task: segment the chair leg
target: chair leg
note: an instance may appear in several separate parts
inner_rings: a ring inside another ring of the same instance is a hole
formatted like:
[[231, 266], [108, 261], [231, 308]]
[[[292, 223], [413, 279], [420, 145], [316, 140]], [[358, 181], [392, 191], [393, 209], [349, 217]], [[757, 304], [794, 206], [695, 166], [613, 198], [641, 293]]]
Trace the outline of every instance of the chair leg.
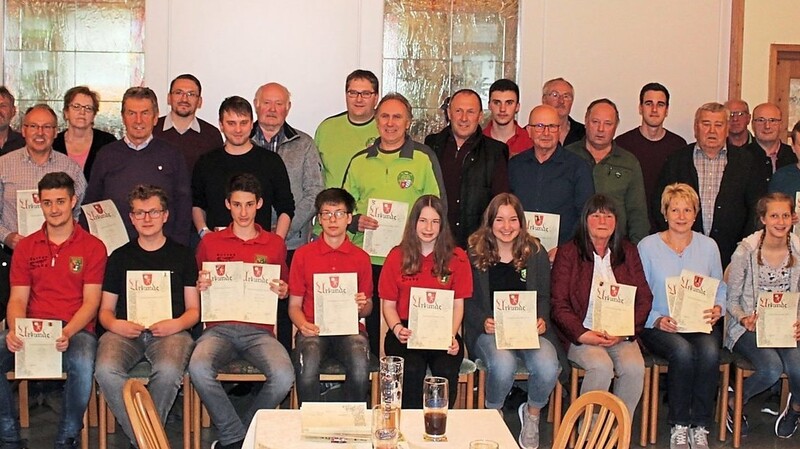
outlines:
[[643, 396], [641, 402], [642, 405], [640, 435], [640, 446], [645, 447], [647, 446], [647, 434], [650, 429], [648, 425], [650, 422], [650, 409], [652, 404], [651, 391], [651, 377], [653, 372], [658, 373], [658, 367], [645, 367], [645, 370], [643, 382]]
[[88, 407], [89, 417], [89, 427], [98, 427], [98, 414], [97, 406], [98, 408], [97, 397], [97, 384], [94, 382], [92, 382], [92, 387], [90, 399]]
[[474, 408], [474, 373], [467, 374], [466, 391], [466, 409], [470, 409], [470, 410]]
[[650, 397], [651, 401], [650, 412], [650, 427], [649, 444], [656, 444], [657, 438], [657, 427], [658, 411], [660, 399], [660, 367], [654, 364], [652, 371], [651, 390]]
[[379, 404], [379, 373], [374, 371], [371, 375], [371, 403], [373, 407]]
[[182, 412], [183, 440], [183, 449], [190, 449], [191, 437], [191, 401], [192, 389], [188, 374], [185, 374], [183, 378], [183, 402], [182, 400], [183, 408]]
[[727, 427], [726, 422], [727, 410], [727, 406], [729, 398], [729, 394], [728, 389], [730, 381], [729, 374], [730, 376], [730, 365], [724, 365], [721, 367], [720, 382], [720, 391], [718, 403], [719, 436], [719, 441], [724, 442], [727, 436]]
[[737, 367], [735, 370], [734, 404], [733, 431], [733, 448], [739, 448], [741, 441], [741, 426], [743, 402], [743, 370]]
[[299, 409], [299, 399], [297, 393], [297, 385], [296, 383], [291, 387], [290, 392], [290, 409], [295, 410], [295, 409]]
[[[555, 387], [554, 389], [549, 396], [548, 405], [548, 409], [547, 422], [551, 424], [554, 420], [554, 413], [555, 391]], [[558, 385], [558, 380], [557, 383]]]
[[88, 404], [83, 416], [83, 426], [81, 430], [81, 449], [89, 449], [89, 419]]
[[116, 418], [110, 408], [106, 409], [108, 427], [107, 428], [107, 433], [112, 434], [116, 433]]
[[107, 425], [108, 427], [107, 418], [107, 405], [104, 394], [100, 391], [97, 398], [98, 402], [97, 410], [98, 418], [98, 433], [99, 449], [107, 449]]
[[29, 401], [28, 380], [20, 380], [18, 385], [19, 407], [19, 413], [20, 427], [24, 428], [28, 428], [30, 424], [29, 405]]
[[785, 408], [787, 404], [789, 391], [788, 376], [782, 375], [780, 380], [781, 384], [780, 397], [780, 406], [779, 410], [782, 412]]
[[[571, 368], [570, 383], [570, 405], [572, 405], [576, 400], [578, 396], [578, 379], [580, 375], [579, 370], [575, 367]], [[574, 448], [576, 444], [576, 435], [573, 431], [570, 436], [569, 443], [569, 447]]]
[[201, 415], [202, 427], [205, 428], [209, 428], [211, 424], [210, 420], [210, 416], [207, 409], [205, 405], [201, 405]]
[[201, 412], [200, 410], [202, 406], [199, 396], [196, 390], [192, 388], [191, 414], [192, 414], [193, 442], [193, 449], [200, 449], [201, 445]]
[[553, 411], [553, 436], [558, 435], [558, 432], [561, 425], [562, 417], [562, 410], [563, 388], [561, 382], [557, 381], [554, 393], [555, 398], [554, 402]]
[[478, 389], [477, 396], [478, 394], [477, 401], [478, 401], [477, 408], [480, 409], [485, 409], [485, 394], [486, 370], [478, 370]]

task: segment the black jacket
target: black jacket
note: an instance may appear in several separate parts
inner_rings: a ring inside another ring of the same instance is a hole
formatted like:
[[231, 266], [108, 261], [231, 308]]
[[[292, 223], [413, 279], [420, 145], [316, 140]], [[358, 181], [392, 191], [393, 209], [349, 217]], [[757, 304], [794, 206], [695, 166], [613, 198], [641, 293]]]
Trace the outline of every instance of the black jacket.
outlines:
[[[719, 192], [716, 199], [711, 232], [704, 232], [701, 205], [694, 223], [693, 230], [707, 235], [718, 243], [723, 268], [727, 266], [738, 242], [756, 230], [755, 204], [766, 191], [766, 187], [753, 169], [754, 165], [751, 154], [747, 151], [729, 150], [727, 154], [727, 163], [721, 180]], [[660, 230], [665, 230], [668, 226], [661, 212], [661, 194], [667, 185], [678, 182], [689, 184], [699, 193], [699, 181], [693, 158], [695, 143], [692, 143], [669, 156], [660, 174], [656, 192], [653, 198], [653, 209], [656, 223]]]
[[[772, 163], [770, 159], [766, 154], [764, 150], [754, 138], [751, 143], [741, 149], [750, 153], [754, 164], [753, 169], [754, 173], [758, 176], [760, 185], [761, 183], [765, 193], [768, 189], [769, 182], [773, 176]], [[797, 158], [794, 153], [791, 146], [781, 143], [777, 153], [776, 170], [785, 166], [795, 164], [798, 162]]]

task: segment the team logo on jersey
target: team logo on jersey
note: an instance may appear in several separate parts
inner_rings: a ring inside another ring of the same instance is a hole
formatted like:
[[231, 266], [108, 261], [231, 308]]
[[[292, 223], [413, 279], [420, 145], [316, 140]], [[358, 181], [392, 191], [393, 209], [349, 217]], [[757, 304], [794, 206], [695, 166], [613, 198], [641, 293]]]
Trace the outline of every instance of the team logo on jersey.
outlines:
[[262, 266], [258, 265], [254, 265], [253, 267], [253, 271], [254, 277], [259, 278], [262, 276], [263, 268]]
[[144, 273], [142, 274], [143, 282], [146, 286], [150, 286], [152, 283], [152, 273]]
[[39, 320], [35, 320], [32, 322], [34, 331], [37, 332], [37, 333], [42, 331], [43, 327], [43, 322]]
[[267, 261], [267, 257], [264, 255], [258, 255], [258, 254], [254, 256], [254, 263], [264, 264], [268, 263]]
[[414, 174], [409, 171], [403, 171], [398, 174], [397, 179], [398, 184], [401, 189], [407, 189], [412, 187], [414, 182]]
[[696, 288], [700, 288], [702, 284], [703, 280], [703, 278], [704, 277], [695, 275], [693, 283]]
[[78, 256], [71, 256], [70, 259], [70, 270], [74, 273], [79, 273], [82, 271], [84, 263], [83, 258], [84, 257]]
[[450, 278], [450, 276], [449, 274], [445, 274], [439, 277], [439, 283], [443, 285], [446, 285], [448, 282]]
[[774, 293], [773, 296], [773, 302], [776, 303], [776, 304], [781, 302], [782, 300], [782, 293]]
[[365, 147], [369, 147], [373, 145], [375, 143], [376, 139], [376, 137], [369, 137], [365, 142]]
[[435, 302], [436, 298], [436, 292], [431, 291], [427, 291], [426, 294], [426, 299], [429, 304], [433, 304]]
[[610, 293], [611, 297], [617, 297], [620, 289], [619, 285], [611, 285], [610, 288]]
[[527, 276], [527, 270], [526, 268], [522, 268], [524, 269], [520, 270], [520, 280], [524, 282], [526, 282]]
[[544, 220], [544, 216], [542, 215], [537, 214], [535, 215], [534, 216], [534, 222], [536, 226], [540, 226], [542, 225]]
[[223, 264], [216, 264], [215, 267], [216, 272], [217, 276], [222, 276], [224, 275], [226, 270], [226, 266]]
[[512, 305], [516, 306], [518, 304], [519, 300], [519, 294], [509, 294], [509, 300], [511, 304]]
[[95, 209], [98, 214], [103, 214], [103, 208], [101, 204], [97, 203], [95, 204], [93, 204], [93, 208]]
[[32, 193], [32, 199], [35, 204], [39, 204], [40, 202], [40, 197], [38, 193]]
[[332, 288], [337, 288], [339, 285], [339, 276], [330, 276], [329, 279], [331, 287]]

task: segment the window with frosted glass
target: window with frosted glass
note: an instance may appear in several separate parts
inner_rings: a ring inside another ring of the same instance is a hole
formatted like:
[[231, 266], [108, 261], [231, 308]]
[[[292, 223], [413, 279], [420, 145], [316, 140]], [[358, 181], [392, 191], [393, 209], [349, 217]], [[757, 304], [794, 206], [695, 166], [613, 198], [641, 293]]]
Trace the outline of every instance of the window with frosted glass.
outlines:
[[439, 131], [445, 123], [440, 107], [445, 99], [453, 92], [462, 88], [472, 88], [482, 96], [484, 107], [488, 102], [488, 88], [496, 80], [502, 78], [516, 79], [519, 4], [517, 0], [384, 0], [383, 93], [395, 91], [407, 96], [413, 107], [415, 119], [410, 132], [419, 141], [429, 133]]
[[[86, 85], [99, 93], [101, 99], [100, 110], [95, 119], [95, 126], [121, 136], [120, 101], [125, 90], [130, 86], [142, 84], [144, 75], [144, 22], [145, 0], [78, 0], [64, 1], [42, 0], [5, 0], [5, 44], [3, 73], [4, 83], [17, 98], [18, 124], [25, 109], [35, 103], [46, 102], [59, 112], [63, 107], [63, 94], [69, 88], [78, 85]], [[66, 126], [61, 119], [61, 127]]]

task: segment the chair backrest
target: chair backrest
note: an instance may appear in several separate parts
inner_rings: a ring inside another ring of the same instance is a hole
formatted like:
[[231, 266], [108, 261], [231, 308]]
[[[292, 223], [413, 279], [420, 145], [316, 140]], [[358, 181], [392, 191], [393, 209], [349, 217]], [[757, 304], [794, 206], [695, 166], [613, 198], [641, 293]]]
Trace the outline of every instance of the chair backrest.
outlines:
[[[631, 419], [630, 414], [622, 401], [614, 395], [605, 391], [597, 391], [587, 392], [580, 396], [568, 409], [553, 443], [553, 449], [566, 449], [571, 435], [578, 427], [578, 434], [575, 449], [612, 448], [629, 449], [631, 432]], [[581, 423], [588, 423], [591, 425], [585, 425]]]
[[149, 392], [141, 381], [134, 379], [128, 379], [123, 388], [123, 397], [125, 406], [139, 449], [170, 449], [169, 442], [162, 423]]

